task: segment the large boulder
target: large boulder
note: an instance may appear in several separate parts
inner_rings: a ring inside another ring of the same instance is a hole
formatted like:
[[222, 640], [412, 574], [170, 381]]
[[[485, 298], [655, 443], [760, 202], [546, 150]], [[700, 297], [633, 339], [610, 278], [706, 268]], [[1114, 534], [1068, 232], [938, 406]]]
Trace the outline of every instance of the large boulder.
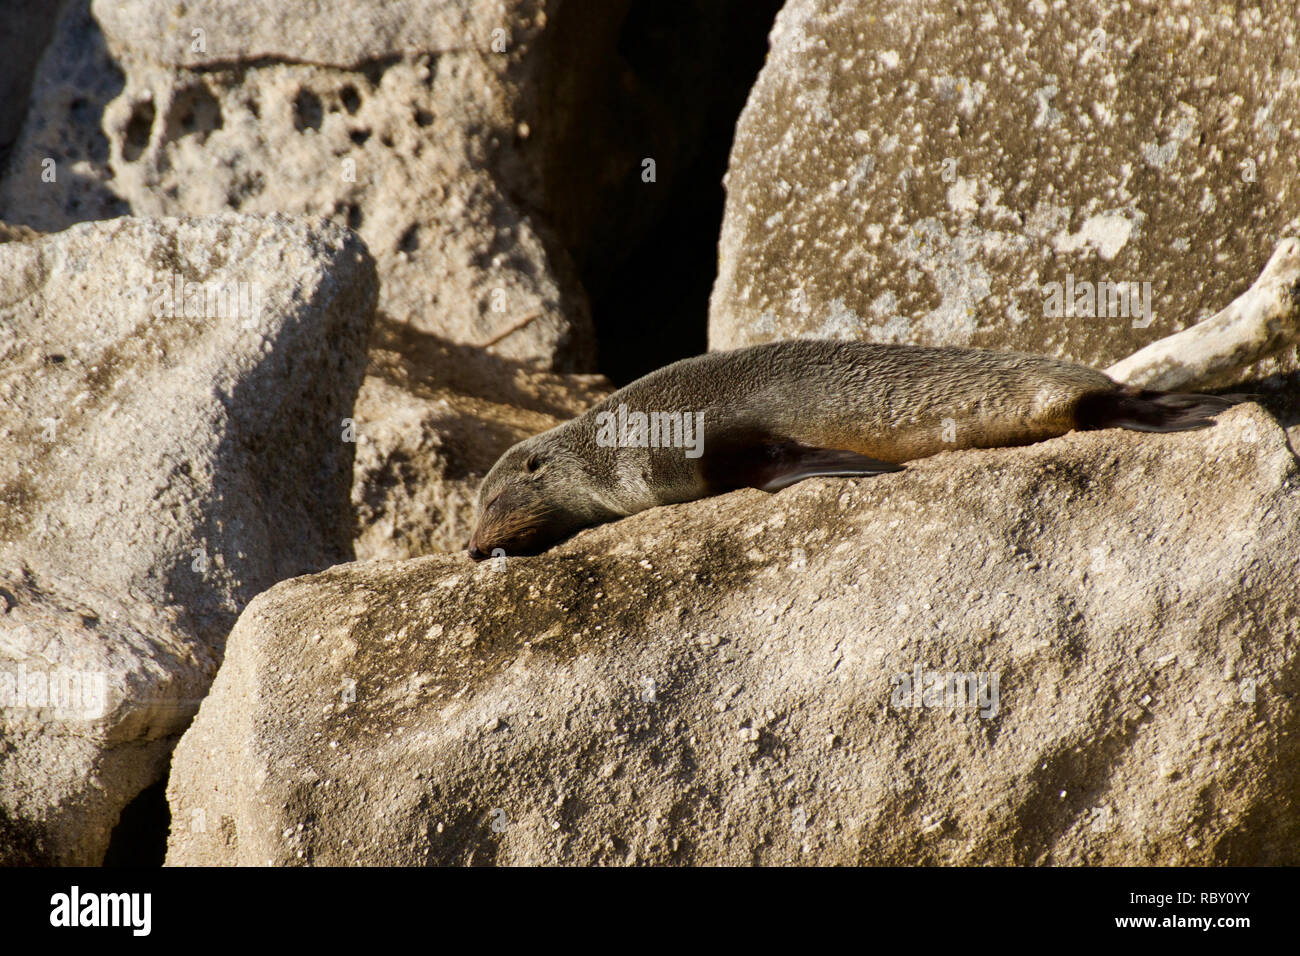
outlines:
[[[250, 603], [232, 633], [224, 667], [177, 751], [168, 790], [172, 811], [169, 864], [718, 863], [1297, 863], [1297, 661], [1300, 471], [1279, 427], [1254, 406], [1239, 406], [1207, 432], [1152, 436], [1120, 431], [1076, 433], [1026, 448], [949, 452], [871, 480], [811, 479], [773, 496], [751, 490], [648, 512], [585, 532], [542, 556], [475, 563], [453, 556], [348, 565], [279, 584]], [[975, 680], [937, 695], [930, 674], [952, 672]]]
[[0, 554], [0, 863], [99, 863], [123, 805], [165, 773], [171, 748], [195, 712], [216, 671], [230, 627], [250, 598], [280, 580], [352, 558], [349, 499], [353, 446], [344, 437], [361, 374], [378, 285], [373, 262], [354, 233], [327, 221], [229, 215], [193, 220], [122, 219], [77, 226], [39, 239], [11, 230], [0, 248]]
[[1220, 309], [1251, 284], [1278, 239], [1300, 226], [1300, 14], [1294, 4], [1241, 8], [1211, 0], [1144, 0], [1122, 5], [977, 0], [962, 5], [939, 0], [788, 0], [771, 34], [771, 53], [738, 123], [729, 169], [718, 278], [710, 302], [710, 347], [728, 348], [800, 336], [1006, 348], [1063, 357], [1103, 367]]
[[233, 0], [69, 0], [35, 79], [27, 121], [0, 189], [0, 218], [47, 230], [111, 215], [201, 215], [225, 210], [328, 215], [356, 229], [373, 251], [381, 277], [380, 310], [392, 319], [459, 345], [485, 348], [503, 359], [564, 371], [590, 372], [596, 359], [584, 278], [601, 287], [667, 209], [672, 187], [687, 167], [716, 98], [736, 17], [756, 18], [750, 0], [692, 0], [669, 11], [654, 0], [344, 0], [308, 4]]
[[[17, 146], [0, 199], [2, 217], [48, 230], [124, 208], [138, 215], [205, 215], [227, 210], [327, 215], [359, 231], [374, 254], [382, 280], [380, 309], [393, 318], [474, 346], [493, 342], [505, 357], [562, 367], [591, 365], [593, 344], [586, 302], [565, 252], [542, 222], [502, 184], [493, 166], [501, 145], [531, 135], [511, 84], [546, 18], [526, 0], [500, 5], [433, 0], [312, 5], [141, 0], [95, 4], [71, 0], [35, 83], [31, 117]], [[43, 183], [42, 174], [53, 160], [58, 182]]]

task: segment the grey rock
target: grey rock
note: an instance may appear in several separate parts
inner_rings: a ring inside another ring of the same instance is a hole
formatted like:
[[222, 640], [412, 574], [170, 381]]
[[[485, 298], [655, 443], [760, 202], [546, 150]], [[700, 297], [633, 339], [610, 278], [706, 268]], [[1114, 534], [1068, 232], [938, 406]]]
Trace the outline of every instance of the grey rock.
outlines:
[[[1220, 309], [1249, 286], [1278, 241], [1300, 225], [1300, 49], [1294, 43], [1300, 20], [1293, 5], [1241, 11], [1207, 0], [1171, 6], [1150, 0], [1122, 6], [981, 0], [973, 3], [789, 0], [776, 21], [770, 55], [738, 124], [728, 175], [719, 273], [710, 304], [710, 347], [727, 348], [798, 336], [1004, 348], [1068, 358], [1101, 368]], [[1076, 311], [1053, 316], [1051, 282], [1077, 292]], [[1295, 366], [1293, 354], [1252, 371], [1256, 375]], [[1129, 303], [1101, 283], [1135, 283]], [[1086, 285], [1103, 294], [1089, 314]]]
[[[861, 480], [812, 479], [770, 497], [754, 490], [651, 511], [589, 530], [540, 557], [477, 564], [452, 556], [347, 565], [277, 585], [251, 602], [233, 631], [222, 672], [175, 752], [169, 865], [264, 864], [1296, 863], [1296, 774], [1297, 522], [1300, 518], [1300, 469], [1278, 426], [1253, 406], [1240, 406], [1207, 431], [1155, 437], [1120, 431], [1077, 433], [1025, 448], [943, 453], [896, 474]], [[985, 675], [985, 702], [912, 706], [901, 679], [916, 669]]]
[[276, 581], [352, 559], [349, 492], [353, 447], [342, 436], [361, 377], [377, 285], [373, 262], [356, 236], [328, 221], [228, 215], [192, 220], [123, 219], [75, 226], [60, 234], [0, 243], [0, 571], [0, 862], [94, 864], [101, 861], [122, 806], [165, 773], [169, 752], [213, 679], [230, 628], [246, 602]]
[[[584, 369], [595, 360], [586, 300], [564, 248], [497, 173], [496, 152], [531, 135], [513, 89], [545, 13], [525, 14], [523, 0], [500, 12], [474, 3], [330, 4], [309, 13], [293, 4], [164, 2], [87, 5], [71, 2], [35, 80], [30, 115], [0, 192], [0, 217], [46, 230], [125, 211], [145, 216], [206, 215], [224, 211], [324, 215], [356, 229], [373, 252], [382, 280], [379, 308], [393, 318], [461, 344], [492, 346], [502, 357], [547, 366]], [[492, 48], [499, 23], [508, 25], [499, 53]], [[54, 184], [41, 179], [52, 159], [59, 177]]]

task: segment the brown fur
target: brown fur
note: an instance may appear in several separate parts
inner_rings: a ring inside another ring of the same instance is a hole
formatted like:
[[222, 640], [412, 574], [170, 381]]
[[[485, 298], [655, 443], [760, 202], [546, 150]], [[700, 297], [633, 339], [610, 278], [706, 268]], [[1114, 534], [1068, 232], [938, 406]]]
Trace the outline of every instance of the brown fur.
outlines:
[[[799, 340], [708, 354], [677, 362], [631, 383], [574, 420], [513, 446], [492, 468], [479, 490], [479, 524], [470, 543], [470, 556], [485, 557], [497, 549], [509, 554], [542, 550], [578, 529], [663, 504], [691, 500], [743, 486], [778, 488], [812, 474], [862, 475], [897, 469], [900, 463], [952, 449], [1029, 444], [1078, 428], [1121, 427], [1160, 431], [1202, 427], [1233, 400], [1202, 396], [1173, 396], [1121, 387], [1103, 373], [1084, 366], [1038, 356], [971, 349]], [[703, 456], [692, 460], [679, 448], [601, 447], [600, 414], [616, 412], [621, 404], [631, 411], [703, 412]]]

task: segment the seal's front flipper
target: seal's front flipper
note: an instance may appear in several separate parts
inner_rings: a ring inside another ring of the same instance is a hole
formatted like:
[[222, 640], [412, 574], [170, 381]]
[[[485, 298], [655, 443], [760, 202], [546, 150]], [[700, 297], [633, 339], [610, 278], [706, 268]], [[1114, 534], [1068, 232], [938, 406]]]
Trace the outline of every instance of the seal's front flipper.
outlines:
[[871, 458], [847, 450], [810, 446], [794, 441], [771, 439], [756, 443], [734, 447], [725, 457], [731, 487], [751, 487], [770, 492], [778, 491], [807, 478], [821, 476], [859, 477], [904, 470], [901, 465]]
[[796, 443], [784, 443], [768, 446], [769, 460], [755, 471], [753, 487], [770, 492], [775, 492], [808, 478], [822, 476], [861, 477], [904, 470], [901, 465], [864, 456], [845, 450], [812, 447]]
[[782, 437], [752, 432], [735, 432], [714, 439], [711, 445], [706, 442], [702, 474], [708, 486], [708, 495], [746, 487], [775, 492], [808, 478], [820, 476], [860, 477], [904, 470], [901, 465], [864, 456], [847, 450], [813, 446]]

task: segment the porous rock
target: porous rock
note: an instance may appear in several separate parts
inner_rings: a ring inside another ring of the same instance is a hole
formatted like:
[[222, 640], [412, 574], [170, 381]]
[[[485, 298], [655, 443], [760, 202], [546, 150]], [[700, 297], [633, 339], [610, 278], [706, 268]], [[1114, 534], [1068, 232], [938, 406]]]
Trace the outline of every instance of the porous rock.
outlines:
[[[501, 184], [494, 153], [530, 134], [512, 86], [545, 20], [544, 4], [521, 0], [500, 4], [413, 2], [312, 4], [153, 1], [92, 4], [69, 2], [34, 83], [32, 108], [0, 193], [0, 216], [47, 230], [128, 210], [137, 215], [203, 215], [226, 211], [327, 215], [359, 232], [375, 257], [382, 280], [379, 308], [390, 317], [467, 345], [493, 345], [504, 357], [549, 366], [586, 368], [594, 359], [587, 303], [562, 246], [549, 235], [549, 226]], [[48, 182], [50, 161], [58, 178]]]

